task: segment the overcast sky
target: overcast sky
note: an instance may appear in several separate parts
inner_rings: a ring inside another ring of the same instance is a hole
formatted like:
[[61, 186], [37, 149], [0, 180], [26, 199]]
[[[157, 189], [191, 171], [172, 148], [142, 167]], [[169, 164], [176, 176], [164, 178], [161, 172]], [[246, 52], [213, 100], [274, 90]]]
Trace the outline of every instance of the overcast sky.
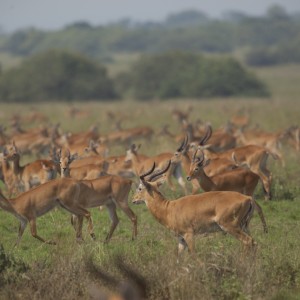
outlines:
[[93, 25], [100, 25], [119, 20], [128, 17], [136, 21], [162, 21], [167, 15], [189, 9], [196, 9], [204, 12], [213, 17], [220, 16], [223, 12], [232, 10], [244, 12], [250, 15], [262, 15], [268, 7], [275, 3], [282, 6], [290, 13], [300, 10], [300, 0], [148, 0], [150, 1], [142, 0], [0, 0], [0, 27], [4, 32], [9, 32], [26, 27], [35, 27], [41, 29], [59, 29], [66, 25], [79, 21], [86, 21]]

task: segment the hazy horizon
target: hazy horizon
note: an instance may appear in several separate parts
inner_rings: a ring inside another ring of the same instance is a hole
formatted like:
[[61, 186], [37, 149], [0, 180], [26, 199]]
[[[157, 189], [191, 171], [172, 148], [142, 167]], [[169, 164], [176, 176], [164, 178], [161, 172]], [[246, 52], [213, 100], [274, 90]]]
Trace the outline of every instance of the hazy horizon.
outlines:
[[192, 0], [165, 0], [164, 2], [156, 0], [152, 0], [151, 3], [138, 0], [109, 0], [59, 0], [46, 1], [36, 0], [0, 0], [0, 29], [5, 32], [11, 32], [19, 29], [33, 27], [44, 30], [55, 30], [72, 23], [84, 21], [94, 25], [102, 25], [128, 18], [134, 21], [140, 22], [153, 21], [163, 21], [168, 15], [192, 9], [204, 12], [210, 17], [219, 17], [224, 13], [230, 11], [236, 11], [252, 15], [263, 15], [271, 5], [277, 4], [285, 8], [288, 13], [300, 11], [300, 0], [255, 0], [249, 1], [227, 0], [223, 1], [213, 0], [206, 1]]

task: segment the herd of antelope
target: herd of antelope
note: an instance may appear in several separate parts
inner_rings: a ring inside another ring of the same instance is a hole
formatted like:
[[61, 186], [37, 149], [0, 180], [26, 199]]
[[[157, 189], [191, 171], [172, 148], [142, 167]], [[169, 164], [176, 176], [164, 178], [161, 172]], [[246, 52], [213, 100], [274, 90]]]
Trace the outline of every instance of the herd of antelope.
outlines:
[[[95, 240], [90, 208], [104, 206], [108, 209], [111, 225], [105, 241], [109, 242], [119, 221], [117, 210], [117, 206], [127, 215], [132, 223], [132, 240], [137, 237], [137, 217], [128, 204], [128, 198], [136, 177], [140, 181], [132, 200], [134, 204], [145, 202], [152, 215], [162, 224], [174, 232], [178, 239], [178, 255], [186, 248], [193, 254], [195, 250], [194, 235], [222, 231], [230, 234], [242, 242], [246, 249], [252, 249], [256, 245], [249, 232], [249, 223], [254, 211], [258, 211], [265, 233], [268, 230], [262, 209], [252, 195], [260, 181], [267, 201], [271, 199], [272, 174], [267, 166], [269, 156], [285, 165], [280, 145], [285, 142], [300, 151], [300, 132], [298, 126], [293, 126], [281, 132], [270, 133], [258, 128], [249, 128], [249, 117], [245, 115], [232, 117], [226, 126], [213, 130], [211, 124], [189, 121], [189, 113], [174, 109], [171, 116], [180, 126], [179, 134], [171, 133], [167, 124], [156, 136], [164, 136], [173, 140], [178, 145], [176, 149], [150, 156], [141, 153], [139, 141], [153, 143], [155, 133], [154, 129], [145, 126], [126, 129], [121, 128], [120, 121], [113, 132], [101, 135], [96, 126], [80, 133], [63, 133], [59, 124], [27, 129], [22, 128], [22, 118], [12, 118], [10, 129], [0, 126], [0, 138], [1, 160], [0, 177], [5, 185], [7, 198], [0, 192], [0, 208], [13, 214], [20, 222], [17, 243], [19, 243], [28, 222], [32, 236], [45, 243], [55, 244], [54, 240], [46, 240], [37, 234], [36, 219], [58, 206], [71, 213], [71, 222], [75, 230], [77, 240], [82, 241], [83, 220], [87, 218], [89, 235]], [[179, 188], [184, 196], [173, 200], [167, 200], [159, 189], [164, 182], [173, 191]], [[48, 118], [34, 110], [27, 122], [48, 122]], [[115, 145], [126, 145], [127, 149], [123, 155], [111, 156]], [[24, 156], [37, 158], [33, 162], [21, 165]], [[116, 120], [116, 115], [110, 111], [108, 117]], [[72, 110], [72, 117], [79, 115], [78, 110]]]

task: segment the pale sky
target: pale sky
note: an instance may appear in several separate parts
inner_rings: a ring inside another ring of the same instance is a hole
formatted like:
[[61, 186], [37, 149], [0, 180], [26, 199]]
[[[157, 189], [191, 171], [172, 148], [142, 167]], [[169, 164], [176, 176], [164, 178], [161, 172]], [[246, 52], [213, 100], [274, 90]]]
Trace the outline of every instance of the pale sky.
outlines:
[[260, 15], [264, 14], [267, 8], [274, 4], [278, 4], [284, 7], [289, 14], [300, 10], [300, 0], [196, 0], [152, 0], [148, 1], [138, 0], [0, 0], [0, 27], [2, 31], [9, 32], [22, 28], [33, 27], [40, 29], [59, 29], [66, 25], [79, 21], [86, 21], [93, 25], [101, 25], [127, 18], [127, 17], [135, 21], [162, 21], [167, 15], [189, 9], [196, 9], [206, 13], [209, 17], [219, 17], [223, 12], [232, 10], [243, 12], [249, 15]]

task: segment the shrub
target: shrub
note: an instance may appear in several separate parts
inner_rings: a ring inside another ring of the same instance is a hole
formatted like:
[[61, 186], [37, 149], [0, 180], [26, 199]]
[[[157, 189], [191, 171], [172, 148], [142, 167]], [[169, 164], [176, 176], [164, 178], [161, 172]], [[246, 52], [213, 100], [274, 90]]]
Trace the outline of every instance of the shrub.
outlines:
[[129, 72], [121, 74], [117, 79], [117, 85], [122, 93], [131, 92], [134, 97], [140, 99], [163, 98], [190, 97], [241, 96], [267, 96], [268, 92], [264, 84], [254, 77], [254, 75], [245, 70], [237, 61], [231, 58], [206, 58], [200, 55], [188, 53], [176, 52], [171, 52], [159, 55], [144, 56], [133, 66]]
[[[24, 262], [16, 260], [15, 258], [5, 252], [4, 248], [1, 243], [0, 246], [0, 287], [10, 280], [11, 283], [14, 279], [14, 275], [18, 276], [18, 274], [22, 273], [28, 270], [28, 267]], [[9, 276], [7, 276], [7, 273], [9, 273]]]
[[108, 78], [106, 69], [102, 65], [97, 65], [92, 61], [80, 55], [61, 51], [49, 51], [29, 58], [25, 61], [17, 68], [3, 72], [0, 78], [0, 101], [13, 102], [43, 101], [57, 99], [71, 100], [90, 99], [104, 99], [115, 98], [116, 95], [113, 86], [112, 81]]
[[281, 64], [288, 63], [300, 63], [300, 37], [291, 42], [278, 45], [276, 48], [271, 48], [267, 47], [256, 49], [250, 50], [246, 56], [246, 61], [249, 65], [258, 66], [265, 66]]

